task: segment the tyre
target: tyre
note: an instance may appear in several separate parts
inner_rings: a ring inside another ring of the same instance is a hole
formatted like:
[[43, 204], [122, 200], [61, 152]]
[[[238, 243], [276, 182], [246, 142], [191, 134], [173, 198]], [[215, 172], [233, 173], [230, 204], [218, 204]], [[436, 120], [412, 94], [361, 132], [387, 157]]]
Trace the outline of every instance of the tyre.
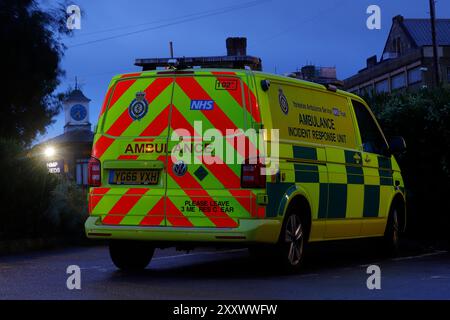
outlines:
[[295, 272], [299, 270], [303, 262], [306, 244], [305, 224], [298, 214], [293, 212], [287, 214], [283, 223], [278, 243], [273, 245], [255, 245], [248, 248], [249, 249], [250, 257], [257, 262], [261, 262], [266, 266], [274, 267], [283, 272]]
[[115, 266], [120, 269], [124, 271], [136, 271], [145, 269], [151, 260], [153, 256], [155, 248], [148, 243], [132, 241], [111, 241], [109, 245], [109, 250], [111, 259]]
[[383, 238], [383, 244], [385, 253], [390, 256], [394, 256], [398, 254], [400, 245], [400, 233], [399, 214], [399, 209], [394, 206], [389, 215], [386, 226], [385, 232]]
[[289, 272], [294, 272], [299, 270], [303, 263], [307, 241], [306, 231], [307, 227], [304, 220], [300, 215], [293, 210], [289, 210], [285, 218], [279, 240], [277, 254], [278, 252], [278, 260], [281, 267]]

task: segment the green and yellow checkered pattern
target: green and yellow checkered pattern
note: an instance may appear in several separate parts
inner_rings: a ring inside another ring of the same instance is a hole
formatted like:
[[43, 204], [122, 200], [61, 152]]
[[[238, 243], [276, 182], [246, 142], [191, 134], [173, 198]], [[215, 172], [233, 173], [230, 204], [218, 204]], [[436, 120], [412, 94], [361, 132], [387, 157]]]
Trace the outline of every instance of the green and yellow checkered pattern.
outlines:
[[278, 176], [275, 182], [268, 183], [268, 195], [269, 201], [267, 211], [267, 216], [274, 216], [281, 215], [290, 195], [296, 190], [299, 184], [308, 194], [312, 210], [312, 219], [364, 218], [381, 217], [386, 215], [390, 198], [394, 190], [393, 173], [391, 159], [381, 156], [375, 157], [377, 163], [373, 163], [369, 166], [362, 165], [362, 153], [358, 152], [335, 148], [318, 148], [298, 146], [290, 146], [292, 150], [290, 155], [294, 161], [280, 164], [280, 171], [284, 172], [285, 178], [283, 182]]

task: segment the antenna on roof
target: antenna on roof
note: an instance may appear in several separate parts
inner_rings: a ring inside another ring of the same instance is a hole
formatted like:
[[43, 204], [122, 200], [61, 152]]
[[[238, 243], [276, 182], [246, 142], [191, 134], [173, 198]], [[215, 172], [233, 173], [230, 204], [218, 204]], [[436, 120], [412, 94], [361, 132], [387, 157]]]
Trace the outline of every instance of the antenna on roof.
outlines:
[[84, 79], [78, 80], [78, 76], [75, 76], [75, 83], [74, 90], [82, 90], [80, 89], [84, 86], [85, 82], [85, 81], [82, 80]]

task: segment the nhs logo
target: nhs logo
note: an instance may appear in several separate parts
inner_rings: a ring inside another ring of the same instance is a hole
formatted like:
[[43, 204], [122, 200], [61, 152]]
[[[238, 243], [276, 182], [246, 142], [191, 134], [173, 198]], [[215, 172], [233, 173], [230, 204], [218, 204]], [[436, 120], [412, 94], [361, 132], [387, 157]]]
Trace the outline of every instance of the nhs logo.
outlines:
[[212, 100], [191, 100], [190, 109], [191, 110], [212, 110], [214, 106], [214, 101]]

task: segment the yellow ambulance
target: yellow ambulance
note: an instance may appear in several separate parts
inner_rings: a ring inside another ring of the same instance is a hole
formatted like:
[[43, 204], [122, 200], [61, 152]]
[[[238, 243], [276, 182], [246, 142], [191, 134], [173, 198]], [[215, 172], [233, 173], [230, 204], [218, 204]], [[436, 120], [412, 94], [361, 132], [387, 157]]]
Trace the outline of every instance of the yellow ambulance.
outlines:
[[360, 97], [337, 89], [331, 85], [326, 86], [277, 75], [241, 69], [184, 69], [146, 71], [115, 76], [111, 81], [98, 119], [89, 168], [89, 215], [85, 227], [87, 237], [94, 239], [109, 239], [112, 262], [120, 269], [129, 270], [145, 268], [151, 260], [155, 248], [173, 247], [188, 248], [197, 246], [229, 244], [249, 247], [255, 252], [263, 251], [282, 266], [295, 270], [302, 264], [306, 245], [310, 242], [380, 236], [389, 250], [394, 251], [398, 246], [399, 234], [406, 226], [405, 191], [402, 176], [394, 155], [403, 152], [406, 146], [401, 136], [386, 139], [370, 109]]

